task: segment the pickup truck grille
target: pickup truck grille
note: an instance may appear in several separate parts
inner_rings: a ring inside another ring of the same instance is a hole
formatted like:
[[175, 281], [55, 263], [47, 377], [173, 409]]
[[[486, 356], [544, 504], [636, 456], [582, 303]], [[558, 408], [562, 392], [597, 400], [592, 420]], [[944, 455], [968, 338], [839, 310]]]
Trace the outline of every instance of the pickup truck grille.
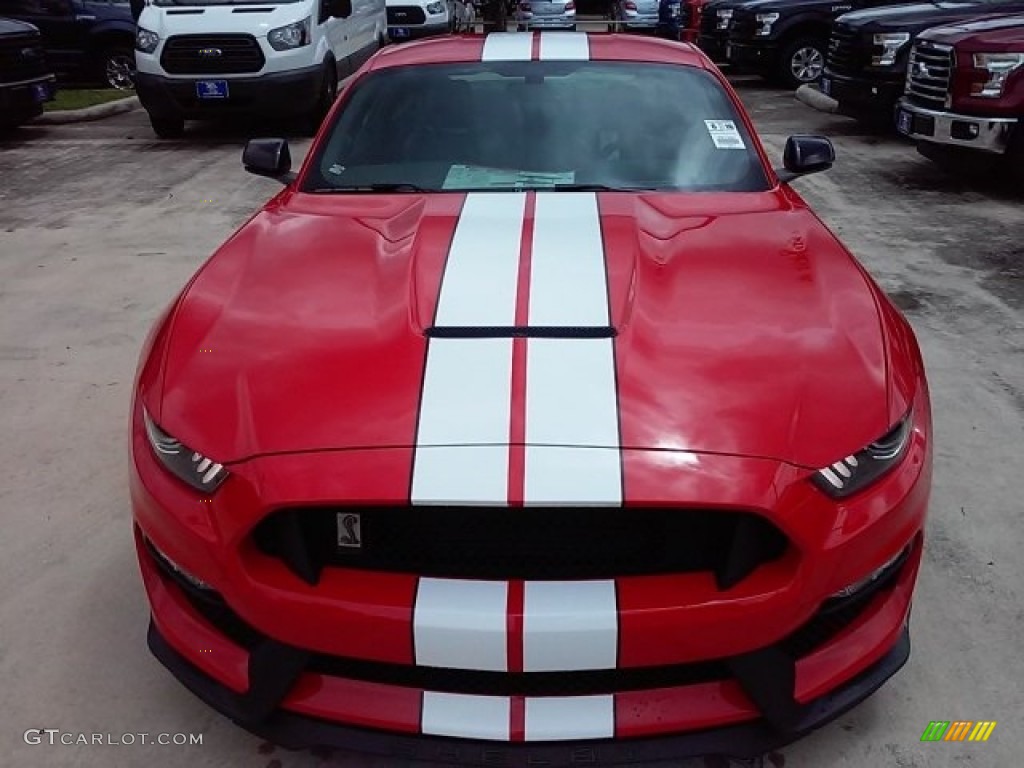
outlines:
[[857, 30], [844, 24], [834, 23], [828, 47], [826, 65], [829, 71], [838, 74], [854, 75], [863, 68], [864, 59], [860, 44]]
[[953, 50], [951, 46], [932, 43], [928, 41], [916, 41], [910, 53], [907, 71], [906, 92], [911, 101], [925, 107], [940, 108], [946, 107], [950, 89], [951, 77], [954, 65]]
[[756, 28], [755, 12], [737, 9], [733, 13], [729, 26], [729, 38], [736, 40], [751, 40], [755, 38]]
[[7, 37], [0, 39], [0, 82], [11, 83], [30, 79], [46, 75], [49, 71], [47, 67], [45, 55], [38, 37]]
[[423, 9], [417, 6], [391, 6], [386, 9], [387, 24], [392, 25], [407, 25], [424, 24], [426, 16]]
[[233, 74], [258, 72], [264, 67], [265, 59], [262, 51], [254, 36], [243, 34], [229, 35], [182, 35], [169, 37], [160, 59], [163, 67], [169, 74]]

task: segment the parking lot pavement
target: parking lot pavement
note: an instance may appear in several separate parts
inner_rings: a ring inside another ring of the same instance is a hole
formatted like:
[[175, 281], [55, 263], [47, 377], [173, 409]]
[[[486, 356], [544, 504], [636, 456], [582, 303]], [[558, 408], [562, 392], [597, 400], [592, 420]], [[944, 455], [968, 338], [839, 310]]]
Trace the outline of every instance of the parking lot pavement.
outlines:
[[[0, 146], [0, 520], [0, 688], [0, 766], [251, 766], [258, 768], [367, 767], [396, 763], [327, 752], [288, 752], [251, 738], [197, 701], [152, 659], [145, 648], [147, 610], [134, 560], [126, 479], [126, 429], [131, 380], [139, 347], [152, 320], [214, 248], [279, 187], [241, 171], [242, 131], [215, 127], [178, 142], [156, 142], [141, 111], [93, 124], [28, 128]], [[802, 742], [767, 757], [765, 766], [796, 768], [883, 766], [1015, 766], [1024, 729], [1024, 644], [1024, 560], [1018, 556], [1024, 532], [1020, 484], [1024, 469], [1024, 199], [950, 180], [895, 137], [859, 133], [854, 123], [809, 110], [789, 94], [747, 80], [739, 86], [774, 160], [789, 133], [823, 133], [834, 138], [839, 159], [833, 171], [799, 180], [794, 184], [907, 312], [919, 335], [930, 372], [937, 437], [934, 496], [912, 630], [914, 650], [908, 666], [868, 702]], [[23, 733], [32, 728], [107, 735], [117, 743], [127, 734], [202, 734], [202, 746], [26, 744]], [[923, 744], [918, 741], [929, 720], [998, 720], [992, 739], [986, 744]], [[724, 768], [724, 762], [688, 762], [687, 767]], [[301, 139], [294, 146], [297, 160], [309, 145]]]

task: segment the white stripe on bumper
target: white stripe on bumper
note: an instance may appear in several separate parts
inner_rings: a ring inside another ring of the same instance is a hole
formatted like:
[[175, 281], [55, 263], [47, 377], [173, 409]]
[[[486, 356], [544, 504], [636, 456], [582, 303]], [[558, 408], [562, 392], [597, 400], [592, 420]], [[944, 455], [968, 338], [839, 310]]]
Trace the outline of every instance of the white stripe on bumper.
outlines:
[[527, 698], [525, 705], [525, 741], [548, 741], [611, 738], [615, 735], [613, 695], [596, 695], [598, 696]]
[[423, 695], [421, 722], [422, 733], [432, 735], [505, 741], [510, 739], [511, 715], [510, 700], [506, 697], [478, 696], [425, 691]]
[[524, 595], [523, 640], [524, 672], [587, 670], [615, 668], [617, 664], [618, 616], [614, 580], [581, 582], [526, 582]]
[[418, 585], [414, 615], [414, 638], [416, 665], [461, 669], [507, 671], [507, 620], [506, 616], [508, 587], [506, 582], [421, 578]]

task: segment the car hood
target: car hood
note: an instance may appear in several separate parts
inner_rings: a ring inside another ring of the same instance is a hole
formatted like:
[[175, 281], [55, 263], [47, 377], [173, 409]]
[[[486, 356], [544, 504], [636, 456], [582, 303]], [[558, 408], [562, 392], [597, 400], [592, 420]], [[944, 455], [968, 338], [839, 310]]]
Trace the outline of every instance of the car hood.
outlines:
[[839, 21], [849, 26], [862, 28], [866, 31], [891, 30], [915, 33], [930, 27], [959, 21], [980, 16], [989, 13], [1009, 13], [1024, 8], [1024, 3], [1002, 3], [998, 4], [974, 2], [936, 2], [893, 6], [850, 12], [839, 17]]
[[39, 32], [34, 25], [20, 21], [8, 18], [0, 17], [0, 36], [15, 35], [34, 35], [38, 36]]
[[242, 33], [265, 37], [270, 30], [301, 20], [308, 13], [308, 6], [300, 3], [287, 3], [279, 4], [256, 3], [249, 5], [228, 4], [222, 5], [199, 5], [177, 4], [161, 6], [147, 5], [140, 16], [139, 25], [158, 34], [162, 39], [177, 34], [200, 34], [215, 30], [219, 33]]
[[971, 20], [946, 26], [928, 29], [919, 37], [938, 43], [953, 45], [962, 44], [965, 49], [993, 51], [1020, 50], [1020, 46], [1024, 46], [1024, 15], [1018, 14], [1009, 16], [999, 16], [977, 20]]
[[737, 6], [738, 10], [753, 12], [784, 12], [791, 13], [810, 8], [818, 8], [831, 9], [836, 3], [823, 0], [748, 0]]
[[[464, 194], [319, 196], [286, 192], [242, 228], [200, 271], [178, 302], [165, 344], [162, 377], [141, 398], [165, 429], [195, 449], [226, 463], [261, 454], [413, 445], [431, 384], [424, 385], [429, 326], [463, 327], [467, 316], [487, 325], [491, 306], [514, 294], [521, 301], [573, 308], [598, 301], [615, 335], [612, 378], [621, 446], [774, 458], [809, 467], [824, 466], [878, 438], [890, 426], [885, 349], [876, 287], [832, 235], [791, 191], [761, 193], [653, 194], [592, 194], [595, 217], [586, 218], [587, 203], [555, 206], [553, 199], [582, 193], [541, 193], [524, 206], [505, 193], [482, 193], [500, 213], [482, 219]], [[528, 297], [515, 293], [523, 269], [500, 267], [498, 255], [506, 238], [537, 226], [532, 248], [544, 237], [569, 259], [588, 249], [602, 249], [606, 284], [595, 287], [550, 267], [543, 278], [534, 252]], [[452, 414], [476, 414], [452, 420], [435, 444], [476, 444], [477, 423], [509, 408], [479, 375], [478, 349], [468, 339], [456, 352], [448, 386], [459, 393]], [[530, 363], [525, 374], [528, 411], [536, 382], [582, 376], [568, 339], [544, 339], [546, 373]], [[475, 245], [452, 257], [463, 225], [474, 231]], [[438, 311], [441, 289], [458, 293], [457, 308]], [[587, 401], [602, 382], [579, 379], [579, 402]], [[598, 437], [579, 439], [580, 446], [604, 444]], [[587, 325], [568, 312], [564, 325]]]

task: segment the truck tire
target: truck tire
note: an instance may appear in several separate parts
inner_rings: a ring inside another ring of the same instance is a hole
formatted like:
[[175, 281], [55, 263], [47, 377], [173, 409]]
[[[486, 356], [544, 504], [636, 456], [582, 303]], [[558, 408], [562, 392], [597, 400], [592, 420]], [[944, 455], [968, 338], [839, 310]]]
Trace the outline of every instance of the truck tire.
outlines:
[[135, 66], [134, 50], [129, 46], [115, 44], [106, 47], [102, 50], [99, 58], [100, 76], [107, 86], [121, 90], [134, 90]]
[[1019, 122], [1011, 138], [1007, 153], [1007, 170], [1011, 182], [1018, 192], [1024, 191], [1024, 130]]
[[151, 126], [155, 134], [162, 139], [169, 139], [180, 138], [184, 133], [184, 118], [157, 118], [150, 114], [150, 120]]
[[802, 36], [788, 41], [781, 49], [776, 69], [776, 77], [785, 86], [795, 89], [802, 85], [818, 81], [823, 71], [828, 39], [810, 36]]

